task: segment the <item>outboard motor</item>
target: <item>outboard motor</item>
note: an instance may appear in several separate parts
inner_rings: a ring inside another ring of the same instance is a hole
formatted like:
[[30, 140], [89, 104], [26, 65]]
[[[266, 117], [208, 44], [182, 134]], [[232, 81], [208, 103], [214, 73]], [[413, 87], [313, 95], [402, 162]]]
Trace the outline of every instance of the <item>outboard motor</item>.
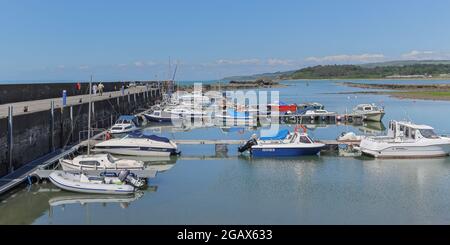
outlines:
[[121, 170], [118, 177], [120, 181], [131, 184], [132, 185], [137, 188], [141, 187], [145, 185], [145, 181], [141, 179], [138, 178], [128, 170]]
[[247, 141], [247, 143], [243, 145], [238, 147], [239, 154], [240, 153], [242, 153], [250, 149], [253, 145], [257, 145], [257, 140], [255, 138], [251, 138], [251, 139]]

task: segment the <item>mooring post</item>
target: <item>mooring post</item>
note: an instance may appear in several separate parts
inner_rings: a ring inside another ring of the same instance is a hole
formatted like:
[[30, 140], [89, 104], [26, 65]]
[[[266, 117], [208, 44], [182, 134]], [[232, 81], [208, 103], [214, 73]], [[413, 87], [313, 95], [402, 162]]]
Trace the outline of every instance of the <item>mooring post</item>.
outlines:
[[73, 106], [70, 106], [70, 122], [71, 122], [70, 126], [71, 130], [70, 137], [70, 142], [73, 142], [73, 134], [74, 130], [73, 115]]
[[14, 143], [13, 134], [13, 107], [12, 105], [8, 107], [8, 154], [9, 162], [8, 169], [8, 173], [10, 173], [14, 171], [13, 166], [13, 147]]
[[54, 145], [54, 101], [51, 101], [51, 106], [50, 113], [51, 111], [50, 126], [50, 150], [53, 151], [55, 150]]
[[64, 141], [65, 143], [64, 134], [64, 108], [66, 107], [62, 106], [60, 111], [60, 142], [58, 148], [60, 147], [64, 147]]

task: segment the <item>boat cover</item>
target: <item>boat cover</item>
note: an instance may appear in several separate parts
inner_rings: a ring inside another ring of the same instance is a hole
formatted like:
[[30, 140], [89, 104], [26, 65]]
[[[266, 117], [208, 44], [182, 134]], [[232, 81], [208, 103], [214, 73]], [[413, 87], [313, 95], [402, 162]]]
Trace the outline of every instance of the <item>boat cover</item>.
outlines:
[[137, 131], [129, 134], [129, 137], [134, 138], [143, 138], [152, 140], [162, 142], [168, 143], [171, 141], [168, 138], [162, 137], [155, 135], [149, 134], [146, 132]]
[[260, 137], [260, 140], [282, 140], [286, 138], [289, 133], [289, 130], [285, 129], [278, 131], [278, 133], [276, 135], [272, 136]]

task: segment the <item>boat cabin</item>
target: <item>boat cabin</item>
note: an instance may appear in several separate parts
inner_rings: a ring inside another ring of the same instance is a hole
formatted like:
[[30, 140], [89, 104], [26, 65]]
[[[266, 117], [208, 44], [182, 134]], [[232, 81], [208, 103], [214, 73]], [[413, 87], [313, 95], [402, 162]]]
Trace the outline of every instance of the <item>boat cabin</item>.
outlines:
[[270, 136], [260, 137], [259, 141], [267, 142], [271, 142], [276, 141], [286, 143], [298, 143], [311, 144], [315, 142], [305, 133], [300, 133], [294, 132], [296, 133], [291, 133], [286, 129], [282, 130], [280, 130], [276, 135]]
[[420, 125], [414, 124], [410, 122], [406, 122], [390, 121], [388, 131], [388, 137], [403, 141], [407, 140], [416, 141], [422, 139], [436, 139], [441, 138], [434, 131], [432, 127], [425, 125]]
[[373, 104], [359, 104], [361, 105], [357, 105], [354, 109], [354, 111], [363, 112], [369, 112], [378, 111], [382, 111], [383, 109]]
[[[138, 118], [136, 116], [126, 115], [124, 116], [120, 116], [118, 120], [116, 121], [114, 126], [119, 125], [130, 125], [127, 127], [131, 128], [133, 126], [138, 127], [140, 124]], [[122, 127], [121, 127], [118, 129], [122, 129]]]
[[307, 103], [301, 104], [297, 106], [297, 112], [301, 114], [303, 114], [310, 110], [324, 110], [325, 107], [322, 104], [314, 102], [315, 103]]

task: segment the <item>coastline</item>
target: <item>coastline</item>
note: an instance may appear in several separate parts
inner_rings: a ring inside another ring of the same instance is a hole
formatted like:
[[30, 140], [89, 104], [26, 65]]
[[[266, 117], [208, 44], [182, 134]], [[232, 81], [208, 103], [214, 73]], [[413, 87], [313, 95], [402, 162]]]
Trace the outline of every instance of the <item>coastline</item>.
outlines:
[[[339, 94], [360, 94], [362, 93], [383, 94], [402, 99], [412, 99], [446, 101], [450, 101], [450, 83], [446, 84], [388, 84], [366, 83], [344, 82], [336, 83], [342, 86], [352, 87], [364, 89], [381, 89], [376, 91], [368, 91], [344, 92]], [[390, 91], [383, 91], [388, 90]]]

